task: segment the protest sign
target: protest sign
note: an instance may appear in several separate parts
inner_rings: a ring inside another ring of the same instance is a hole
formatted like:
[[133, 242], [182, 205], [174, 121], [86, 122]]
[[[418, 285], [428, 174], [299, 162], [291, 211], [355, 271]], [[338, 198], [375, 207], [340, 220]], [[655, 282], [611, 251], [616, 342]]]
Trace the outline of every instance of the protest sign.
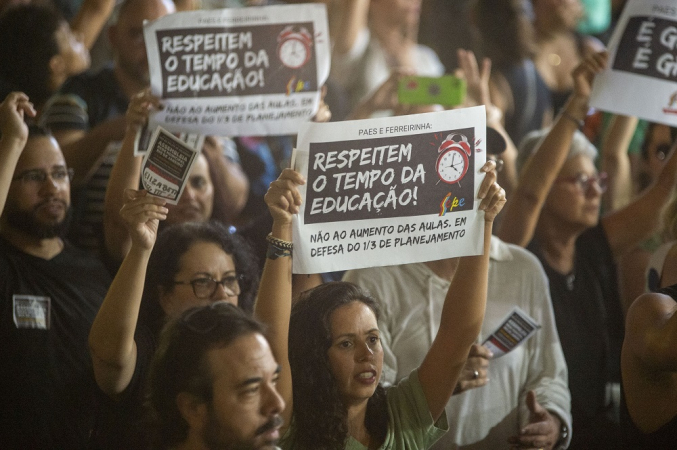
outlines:
[[329, 74], [330, 48], [325, 4], [304, 4], [183, 12], [168, 15], [144, 25], [144, 34], [148, 57], [152, 93], [163, 99], [164, 108], [150, 116], [151, 125], [160, 125], [171, 131], [182, 131], [229, 136], [295, 134], [300, 123], [309, 120], [318, 109], [321, 89]]
[[[150, 146], [151, 140], [156, 132], [147, 125], [137, 131], [134, 142], [134, 156], [145, 156]], [[200, 134], [181, 132], [176, 132], [172, 134], [190, 147], [199, 151], [201, 151], [205, 136]], [[154, 130], [157, 130], [157, 125]]]
[[497, 329], [481, 344], [492, 351], [495, 359], [508, 353], [531, 337], [541, 326], [534, 321], [528, 314], [518, 307], [514, 307], [512, 311], [508, 314]]
[[635, 116], [652, 121], [677, 127], [677, 45], [677, 0], [630, 0], [626, 5], [609, 44], [610, 62], [608, 69], [596, 77], [591, 99], [591, 106], [620, 114]]
[[143, 187], [152, 195], [164, 198], [171, 204], [177, 204], [185, 186], [187, 178], [199, 152], [171, 133], [161, 127], [157, 127], [151, 138], [148, 150], [142, 162], [141, 174]]
[[307, 184], [299, 188], [304, 199], [300, 213], [294, 216], [294, 273], [314, 273], [436, 260], [456, 256], [480, 254], [483, 250], [483, 212], [477, 213], [477, 192], [484, 175], [479, 172], [486, 159], [486, 139], [485, 108], [481, 107], [416, 115], [334, 123], [306, 123], [300, 128], [294, 168], [307, 178]]

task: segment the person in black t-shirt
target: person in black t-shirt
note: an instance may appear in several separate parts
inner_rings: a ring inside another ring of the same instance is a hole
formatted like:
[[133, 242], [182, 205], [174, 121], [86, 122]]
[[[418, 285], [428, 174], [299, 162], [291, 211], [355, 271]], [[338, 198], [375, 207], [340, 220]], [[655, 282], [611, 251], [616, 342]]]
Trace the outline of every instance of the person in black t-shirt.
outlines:
[[539, 257], [548, 275], [556, 322], [569, 372], [569, 385], [572, 396], [573, 433], [570, 449], [619, 449], [618, 400], [620, 393], [620, 355], [624, 332], [624, 322], [615, 264], [620, 256], [651, 234], [658, 224], [662, 207], [666, 204], [677, 181], [677, 156], [669, 156], [656, 182], [639, 197], [625, 207], [599, 218], [600, 201], [607, 182], [605, 174], [598, 174], [593, 161], [598, 151], [578, 130], [586, 116], [593, 78], [606, 67], [608, 55], [599, 53], [586, 59], [573, 73], [575, 90], [550, 130], [541, 131], [527, 136], [519, 157], [527, 159], [518, 186], [505, 211], [499, 235], [505, 241], [528, 247]]
[[35, 110], [24, 93], [13, 92], [0, 105], [0, 255], [0, 338], [3, 343], [0, 358], [0, 438], [3, 448], [53, 449], [58, 448], [78, 449], [86, 447], [93, 424], [94, 409], [93, 394], [95, 389], [87, 343], [89, 329], [109, 285], [110, 277], [100, 262], [71, 247], [61, 236], [67, 227], [70, 214], [70, 179], [72, 175], [55, 140], [43, 130], [26, 127], [24, 115], [35, 116]]

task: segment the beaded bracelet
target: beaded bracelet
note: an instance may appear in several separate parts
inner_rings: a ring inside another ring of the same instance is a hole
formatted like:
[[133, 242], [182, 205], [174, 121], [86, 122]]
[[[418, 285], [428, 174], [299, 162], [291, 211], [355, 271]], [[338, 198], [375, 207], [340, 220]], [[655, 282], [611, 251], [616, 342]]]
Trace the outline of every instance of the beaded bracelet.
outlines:
[[267, 259], [275, 260], [281, 257], [289, 257], [293, 255], [291, 249], [282, 249], [271, 243], [269, 243], [266, 255]]
[[267, 242], [278, 248], [282, 249], [291, 250], [293, 249], [293, 243], [288, 241], [283, 240], [272, 236], [272, 233], [269, 233], [266, 238]]
[[281, 257], [285, 257], [292, 256], [293, 243], [272, 236], [272, 233], [269, 233], [266, 238], [268, 245], [266, 256], [267, 259], [275, 260]]

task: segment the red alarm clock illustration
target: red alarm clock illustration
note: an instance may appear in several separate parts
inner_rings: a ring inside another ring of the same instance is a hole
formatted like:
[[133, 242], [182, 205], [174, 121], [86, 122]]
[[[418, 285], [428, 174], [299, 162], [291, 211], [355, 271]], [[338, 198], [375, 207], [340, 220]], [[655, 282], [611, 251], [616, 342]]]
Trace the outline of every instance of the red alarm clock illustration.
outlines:
[[279, 58], [284, 65], [292, 69], [298, 69], [307, 63], [311, 56], [313, 42], [311, 34], [303, 27], [297, 31], [291, 26], [286, 26], [280, 33], [277, 39], [278, 41], [277, 53]]
[[436, 170], [440, 180], [448, 184], [458, 183], [465, 175], [469, 166], [469, 158], [472, 153], [467, 138], [462, 134], [449, 134], [446, 138], [440, 145], [438, 149], [438, 156], [436, 164]]

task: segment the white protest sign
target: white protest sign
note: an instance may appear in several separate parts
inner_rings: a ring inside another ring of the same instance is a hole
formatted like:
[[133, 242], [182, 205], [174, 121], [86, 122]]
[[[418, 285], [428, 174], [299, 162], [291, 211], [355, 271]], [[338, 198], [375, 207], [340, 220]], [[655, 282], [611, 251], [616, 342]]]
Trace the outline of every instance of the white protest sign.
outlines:
[[330, 47], [325, 4], [306, 4], [182, 12], [168, 15], [144, 25], [144, 34], [148, 57], [152, 93], [163, 99], [164, 109], [151, 115], [150, 125], [160, 125], [173, 132], [181, 131], [230, 136], [296, 134], [299, 124], [311, 118], [318, 109], [321, 89], [330, 72]]
[[294, 244], [293, 273], [314, 273], [428, 261], [458, 256], [482, 254], [483, 248], [484, 212], [477, 213], [477, 193], [484, 174], [479, 172], [486, 159], [486, 137], [485, 108], [481, 107], [416, 115], [334, 123], [306, 123], [300, 129], [294, 168], [307, 178], [307, 183], [299, 188], [304, 200], [300, 213], [294, 216], [293, 238]]
[[516, 306], [505, 318], [497, 329], [484, 341], [482, 345], [491, 350], [495, 359], [508, 353], [531, 337], [541, 326], [525, 312], [520, 308]]
[[[147, 126], [137, 131], [134, 142], [134, 156], [145, 156], [149, 149], [151, 140], [159, 127], [155, 126], [155, 131], [150, 131], [153, 129]], [[200, 134], [182, 132], [172, 133], [182, 141], [192, 148], [201, 151], [205, 136]]]
[[151, 194], [166, 199], [169, 204], [177, 204], [185, 186], [188, 177], [199, 152], [171, 133], [161, 127], [157, 127], [151, 138], [148, 150], [142, 162], [141, 175], [143, 187]]
[[591, 98], [591, 105], [596, 108], [620, 114], [635, 116], [651, 121], [677, 126], [677, 43], [677, 0], [630, 0], [626, 5], [609, 44], [610, 61], [608, 69], [596, 77]]

